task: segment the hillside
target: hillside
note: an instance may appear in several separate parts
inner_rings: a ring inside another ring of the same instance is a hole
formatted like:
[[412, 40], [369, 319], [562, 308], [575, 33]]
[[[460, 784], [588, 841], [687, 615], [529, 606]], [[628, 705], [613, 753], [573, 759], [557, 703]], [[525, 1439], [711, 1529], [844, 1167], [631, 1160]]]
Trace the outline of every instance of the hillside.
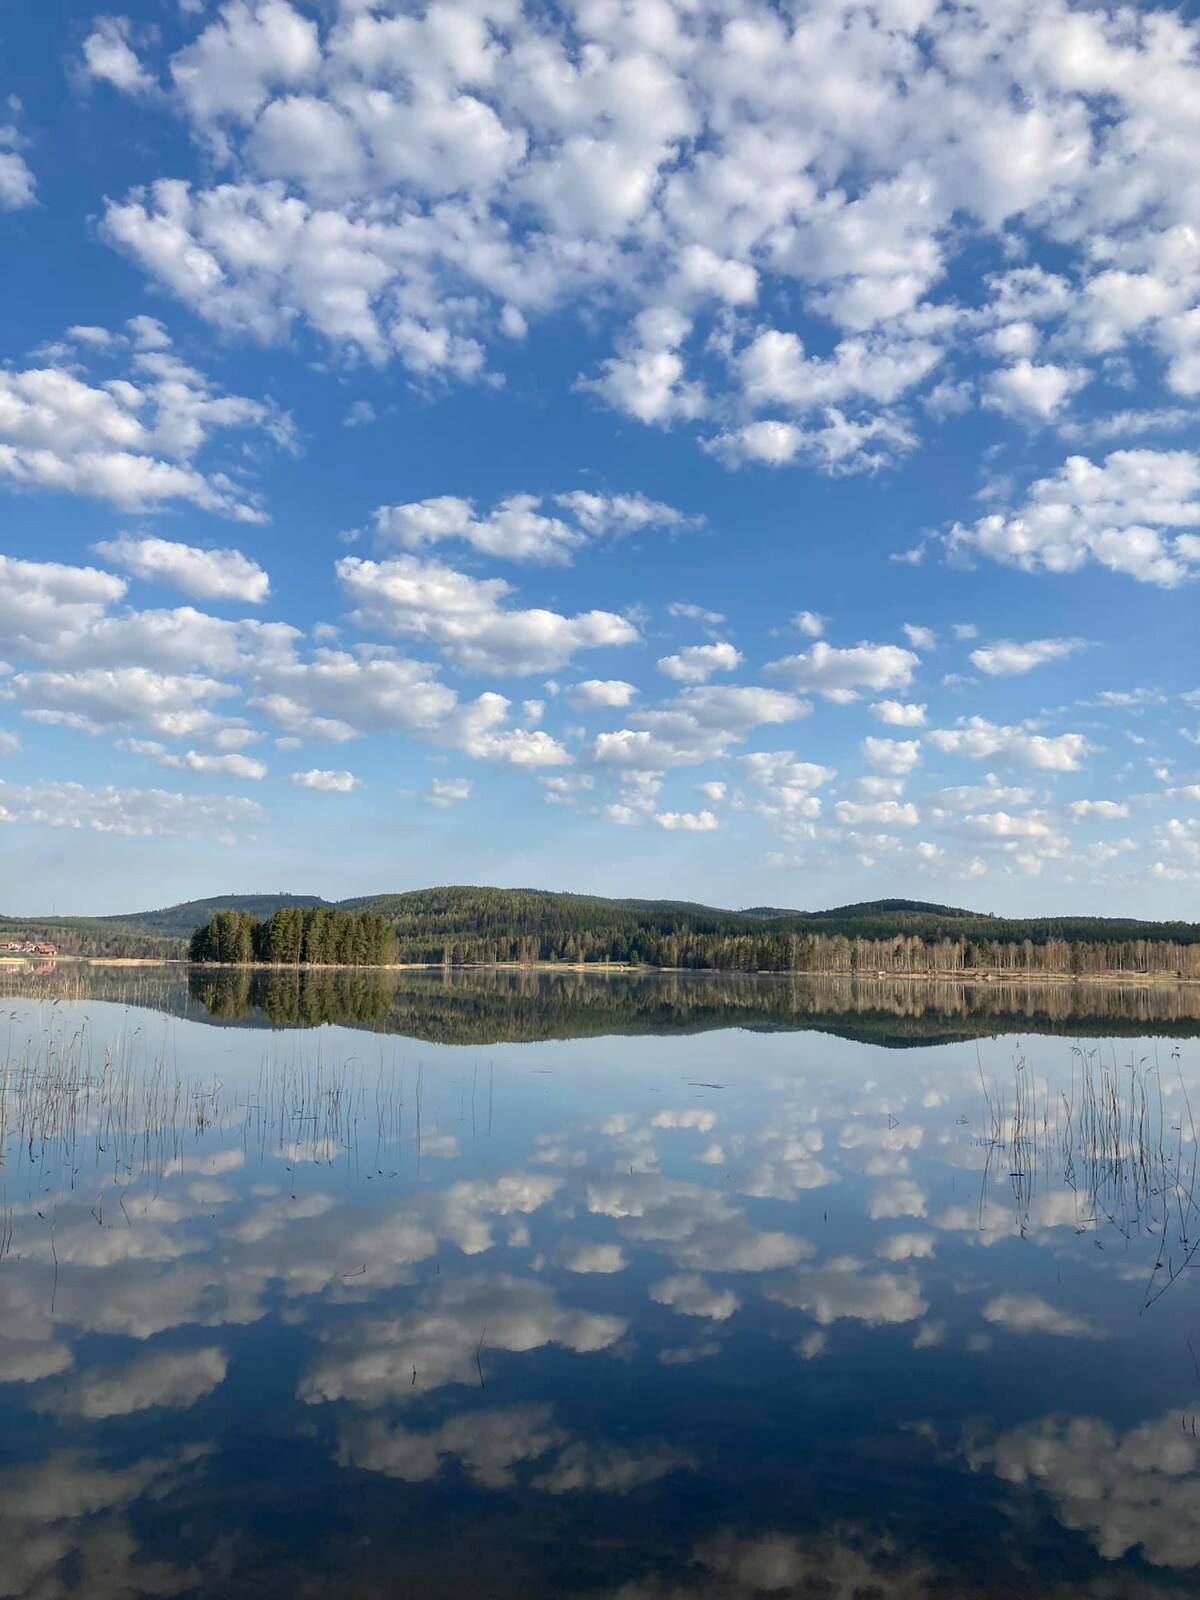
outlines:
[[[652, 966], [766, 970], [864, 969], [951, 971], [972, 967], [1058, 971], [1183, 971], [1200, 959], [1200, 924], [1067, 916], [1015, 919], [912, 899], [880, 899], [811, 912], [763, 906], [734, 910], [685, 901], [617, 898], [539, 890], [452, 885], [330, 902], [319, 896], [296, 894], [231, 894], [105, 918], [0, 918], [0, 936], [48, 938], [70, 953], [181, 956], [193, 930], [227, 909], [264, 922], [277, 912], [372, 911], [393, 924], [399, 961], [453, 965], [544, 961], [631, 963]], [[893, 948], [898, 939], [909, 942], [909, 949]], [[1151, 960], [1142, 945], [1158, 952]]]
[[275, 910], [289, 907], [308, 908], [323, 906], [328, 908], [333, 904], [318, 896], [279, 894], [232, 894], [185, 902], [156, 910], [105, 916], [99, 920], [105, 923], [156, 931], [187, 938], [196, 926], [208, 922], [217, 911], [233, 909], [259, 918], [267, 917]]

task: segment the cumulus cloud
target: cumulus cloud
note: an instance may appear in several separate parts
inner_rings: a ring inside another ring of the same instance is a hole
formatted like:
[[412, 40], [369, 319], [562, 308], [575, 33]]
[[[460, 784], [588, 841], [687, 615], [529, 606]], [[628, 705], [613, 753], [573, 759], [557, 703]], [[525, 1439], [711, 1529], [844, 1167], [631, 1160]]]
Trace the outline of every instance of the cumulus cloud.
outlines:
[[623, 709], [629, 706], [638, 693], [634, 685], [623, 680], [591, 680], [582, 681], [573, 685], [568, 692], [570, 703], [578, 710], [609, 708]]
[[[1178, 244], [1194, 216], [1192, 176], [1177, 118], [1197, 96], [1191, 19], [1144, 9], [1097, 13], [1055, 0], [1031, 26], [1008, 8], [917, 7], [779, 16], [722, 5], [715, 16], [670, 5], [650, 30], [605, 7], [552, 18], [531, 8], [489, 10], [450, 31], [436, 7], [397, 19], [365, 13], [323, 29], [284, 0], [228, 0], [155, 72], [135, 57], [119, 20], [96, 24], [97, 72], [137, 92], [146, 76], [169, 77], [196, 141], [222, 158], [219, 178], [192, 184], [164, 177], [107, 204], [103, 232], [170, 293], [224, 331], [281, 341], [306, 328], [341, 354], [404, 363], [418, 379], [475, 382], [534, 324], [577, 307], [602, 328], [602, 349], [579, 382], [601, 401], [648, 425], [687, 427], [719, 415], [711, 449], [733, 462], [809, 461], [827, 470], [880, 466], [914, 444], [909, 415], [947, 416], [974, 402], [975, 385], [944, 368], [952, 351], [1000, 362], [982, 382], [983, 403], [1037, 422], [1058, 420], [1100, 360], [1132, 351], [1172, 394], [1200, 390], [1195, 258]], [[1026, 259], [986, 275], [978, 307], [959, 304], [954, 287], [973, 251], [1003, 235]], [[795, 305], [805, 336], [757, 311]], [[1051, 218], [1056, 271], [1037, 264]], [[846, 83], [870, 115], [846, 116]]]
[[661, 812], [654, 815], [655, 824], [666, 831], [699, 832], [713, 831], [719, 827], [718, 820], [711, 810], [703, 810], [697, 813]]
[[1035, 481], [1019, 508], [987, 514], [969, 527], [958, 524], [950, 534], [951, 549], [975, 551], [1030, 572], [1073, 573], [1091, 561], [1144, 582], [1172, 588], [1200, 567], [1200, 535], [1192, 531], [1200, 527], [1200, 457], [1188, 451], [1116, 450], [1098, 466], [1085, 456], [1071, 456], [1057, 474]]
[[160, 583], [201, 599], [228, 599], [259, 605], [268, 598], [270, 591], [268, 574], [254, 561], [235, 549], [205, 550], [155, 537], [140, 537], [124, 533], [118, 539], [97, 544], [93, 548], [97, 555], [132, 576], [148, 582]]
[[1042, 639], [1021, 642], [999, 641], [972, 651], [969, 659], [974, 666], [991, 678], [1021, 675], [1043, 664], [1066, 659], [1086, 647], [1086, 641], [1079, 639]]
[[683, 683], [705, 683], [714, 673], [734, 670], [743, 660], [741, 653], [729, 642], [720, 642], [709, 645], [689, 646], [684, 648], [676, 654], [660, 658], [656, 668], [665, 675]]
[[1093, 748], [1083, 733], [1073, 732], [1050, 736], [1033, 733], [1023, 728], [997, 725], [977, 715], [960, 721], [956, 728], [932, 730], [926, 737], [939, 749], [947, 753], [961, 755], [973, 760], [987, 760], [997, 756], [1015, 765], [1039, 771], [1077, 771]]
[[461, 778], [440, 779], [434, 778], [425, 788], [424, 795], [429, 804], [440, 809], [447, 809], [468, 800], [471, 794], [473, 785], [471, 779]]
[[478, 1384], [476, 1360], [481, 1328], [487, 1327], [486, 1349], [525, 1352], [553, 1344], [582, 1355], [609, 1348], [625, 1333], [626, 1323], [618, 1317], [563, 1307], [545, 1284], [502, 1274], [444, 1278], [421, 1294], [413, 1306], [397, 1316], [358, 1321], [341, 1336], [331, 1339], [300, 1382], [300, 1398], [311, 1404], [342, 1399], [363, 1406], [404, 1403], [445, 1385]]
[[95, 1366], [69, 1378], [36, 1401], [36, 1408], [64, 1417], [77, 1416], [91, 1420], [120, 1416], [157, 1407], [185, 1410], [219, 1386], [226, 1376], [227, 1360], [223, 1351], [213, 1345], [191, 1350], [155, 1351], [120, 1364]]
[[[480, 516], [470, 500], [448, 495], [400, 505], [379, 507], [373, 517], [378, 542], [416, 552], [445, 540], [459, 540], [482, 553], [504, 559], [557, 564], [569, 564], [574, 552], [596, 537], [623, 535], [652, 527], [678, 529], [701, 521], [640, 494], [610, 495], [575, 491], [548, 497], [529, 493], [509, 496]], [[543, 509], [548, 504], [558, 512]]]
[[1066, 1338], [1095, 1339], [1103, 1337], [1103, 1333], [1088, 1318], [1063, 1311], [1034, 1295], [1018, 1293], [1006, 1293], [994, 1297], [985, 1304], [982, 1315], [986, 1321], [1016, 1334], [1042, 1334]]
[[596, 736], [592, 756], [599, 765], [619, 769], [653, 771], [694, 764], [723, 755], [757, 727], [793, 721], [807, 715], [811, 706], [791, 693], [755, 686], [704, 686], [688, 687], [663, 707], [635, 714], [625, 728]]
[[876, 771], [893, 776], [907, 775], [919, 764], [921, 745], [919, 740], [895, 740], [868, 736], [863, 739], [861, 747], [866, 760]]
[[156, 87], [154, 78], [145, 69], [130, 42], [130, 26], [127, 18], [111, 16], [98, 17], [83, 45], [83, 69], [90, 78], [107, 83], [122, 92], [134, 95], [145, 95]]
[[839, 649], [819, 640], [808, 652], [774, 661], [765, 668], [768, 675], [783, 679], [797, 691], [817, 693], [830, 700], [854, 699], [863, 688], [878, 691], [907, 688], [919, 663], [919, 657], [912, 651], [898, 646], [863, 643], [848, 649]]
[[868, 1273], [854, 1257], [839, 1257], [821, 1266], [802, 1266], [763, 1287], [767, 1297], [811, 1316], [823, 1328], [841, 1320], [856, 1320], [872, 1326], [916, 1321], [924, 1315], [929, 1305], [921, 1295], [916, 1279], [891, 1273]]
[[685, 1274], [666, 1278], [649, 1289], [650, 1298], [673, 1309], [682, 1315], [705, 1318], [714, 1321], [725, 1321], [739, 1309], [741, 1301], [732, 1291], [716, 1289], [698, 1274]]
[[362, 786], [362, 781], [348, 770], [310, 769], [292, 774], [289, 781], [296, 786], [324, 793], [348, 793]]
[[[0, 124], [0, 212], [21, 210], [36, 204], [36, 180], [21, 151], [27, 142], [14, 124]], [[20, 112], [19, 102], [10, 97], [7, 103], [9, 110]]]
[[891, 698], [872, 703], [868, 708], [871, 714], [879, 721], [892, 726], [909, 727], [919, 727], [925, 724], [927, 706], [923, 703], [902, 702]]
[[266, 814], [257, 804], [240, 798], [186, 795], [156, 789], [136, 790], [105, 786], [95, 789], [67, 781], [14, 786], [0, 781], [0, 822], [92, 831], [133, 837], [180, 836], [231, 842], [236, 831], [266, 822]]
[[228, 431], [266, 434], [280, 444], [291, 444], [291, 424], [268, 403], [224, 393], [167, 349], [146, 347], [142, 341], [130, 353], [127, 376], [91, 384], [75, 365], [59, 364], [0, 372], [0, 477], [16, 488], [39, 488], [99, 498], [131, 511], [146, 511], [182, 502], [241, 522], [266, 521], [256, 496], [223, 471], [202, 471], [194, 461], [213, 435]]
[[434, 561], [405, 556], [380, 562], [345, 556], [335, 564], [339, 583], [355, 608], [354, 620], [360, 626], [431, 642], [467, 670], [525, 675], [562, 667], [580, 650], [627, 644], [638, 639], [637, 629], [623, 617], [596, 609], [570, 618], [548, 610], [512, 610], [505, 603], [512, 589], [502, 578], [478, 579]]
[[1191, 1568], [1200, 1563], [1200, 1533], [1195, 1515], [1196, 1474], [1200, 1467], [1200, 1445], [1180, 1424], [1180, 1413], [1175, 1410], [1122, 1431], [1103, 1420], [1082, 1416], [1051, 1416], [988, 1439], [973, 1441], [966, 1453], [972, 1469], [990, 1471], [1005, 1482], [1036, 1487], [1049, 1497], [1063, 1526], [1083, 1534], [1106, 1561], [1115, 1562], [1139, 1545], [1146, 1561], [1165, 1568]]
[[1051, 363], [1035, 364], [1025, 356], [1008, 366], [993, 372], [984, 383], [984, 405], [993, 407], [1010, 415], [1047, 421], [1059, 414], [1068, 399], [1086, 385], [1090, 376], [1084, 369], [1062, 367]]

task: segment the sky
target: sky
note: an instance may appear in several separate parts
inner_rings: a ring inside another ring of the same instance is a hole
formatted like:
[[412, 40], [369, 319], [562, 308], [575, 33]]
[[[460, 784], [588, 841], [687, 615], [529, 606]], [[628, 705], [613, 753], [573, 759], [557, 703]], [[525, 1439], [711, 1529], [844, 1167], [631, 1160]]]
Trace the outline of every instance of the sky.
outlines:
[[0, 910], [105, 914], [231, 891], [359, 895], [458, 881], [808, 909], [895, 894], [1018, 915], [1057, 912], [1195, 917], [1200, 876], [1200, 11], [1043, 0], [582, 1], [556, 9], [507, 1], [147, 0], [117, 15], [55, 0], [0, 3]]

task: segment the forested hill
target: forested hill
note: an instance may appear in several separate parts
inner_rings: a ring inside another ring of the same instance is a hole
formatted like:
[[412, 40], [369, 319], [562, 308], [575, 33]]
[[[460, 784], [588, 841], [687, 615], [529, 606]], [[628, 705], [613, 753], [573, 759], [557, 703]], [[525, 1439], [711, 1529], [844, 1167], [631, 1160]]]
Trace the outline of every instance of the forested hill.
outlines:
[[[810, 913], [766, 907], [737, 912], [688, 902], [653, 901], [461, 886], [347, 900], [334, 909], [279, 908], [260, 926], [228, 915], [201, 931], [192, 947], [195, 952], [254, 949], [254, 959], [300, 964], [322, 964], [334, 926], [353, 944], [353, 929], [337, 920], [368, 915], [386, 921], [395, 934], [389, 946], [398, 962], [456, 966], [503, 963], [617, 963], [654, 967], [735, 971], [860, 972], [953, 974], [973, 970], [1053, 974], [1127, 972], [1200, 978], [1200, 925], [1075, 917], [1011, 920], [959, 908], [906, 900], [883, 900]], [[241, 959], [223, 952], [220, 961]]]
[[332, 909], [333, 904], [319, 896], [278, 893], [274, 894], [232, 894], [185, 902], [158, 910], [104, 916], [101, 921], [156, 931], [188, 938], [196, 926], [208, 921], [220, 910], [234, 910], [259, 918], [266, 918], [277, 909], [326, 907]]
[[371, 911], [393, 926], [398, 961], [441, 964], [556, 961], [611, 962], [736, 970], [862, 970], [954, 972], [983, 966], [1010, 970], [1183, 972], [1200, 977], [1200, 924], [1113, 918], [1059, 916], [1012, 920], [958, 907], [905, 899], [884, 899], [809, 912], [769, 906], [732, 910], [683, 901], [623, 899], [525, 889], [448, 886], [330, 902], [318, 896], [271, 894], [215, 896], [153, 911], [96, 919], [0, 919], [0, 935], [34, 927], [66, 950], [89, 954], [184, 954], [191, 931], [226, 910], [266, 923], [274, 913], [349, 912]]

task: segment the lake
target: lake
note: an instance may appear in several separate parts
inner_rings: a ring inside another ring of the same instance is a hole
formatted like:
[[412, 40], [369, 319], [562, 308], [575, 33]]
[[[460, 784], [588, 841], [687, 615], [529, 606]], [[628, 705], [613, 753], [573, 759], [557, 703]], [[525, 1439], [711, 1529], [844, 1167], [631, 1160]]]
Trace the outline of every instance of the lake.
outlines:
[[1023, 987], [571, 973], [262, 973], [68, 967], [0, 971], [0, 1597], [133, 1596], [653, 1600], [1165, 1599], [1200, 1592], [1200, 1331], [1196, 1282], [1200, 993], [1184, 988]]

